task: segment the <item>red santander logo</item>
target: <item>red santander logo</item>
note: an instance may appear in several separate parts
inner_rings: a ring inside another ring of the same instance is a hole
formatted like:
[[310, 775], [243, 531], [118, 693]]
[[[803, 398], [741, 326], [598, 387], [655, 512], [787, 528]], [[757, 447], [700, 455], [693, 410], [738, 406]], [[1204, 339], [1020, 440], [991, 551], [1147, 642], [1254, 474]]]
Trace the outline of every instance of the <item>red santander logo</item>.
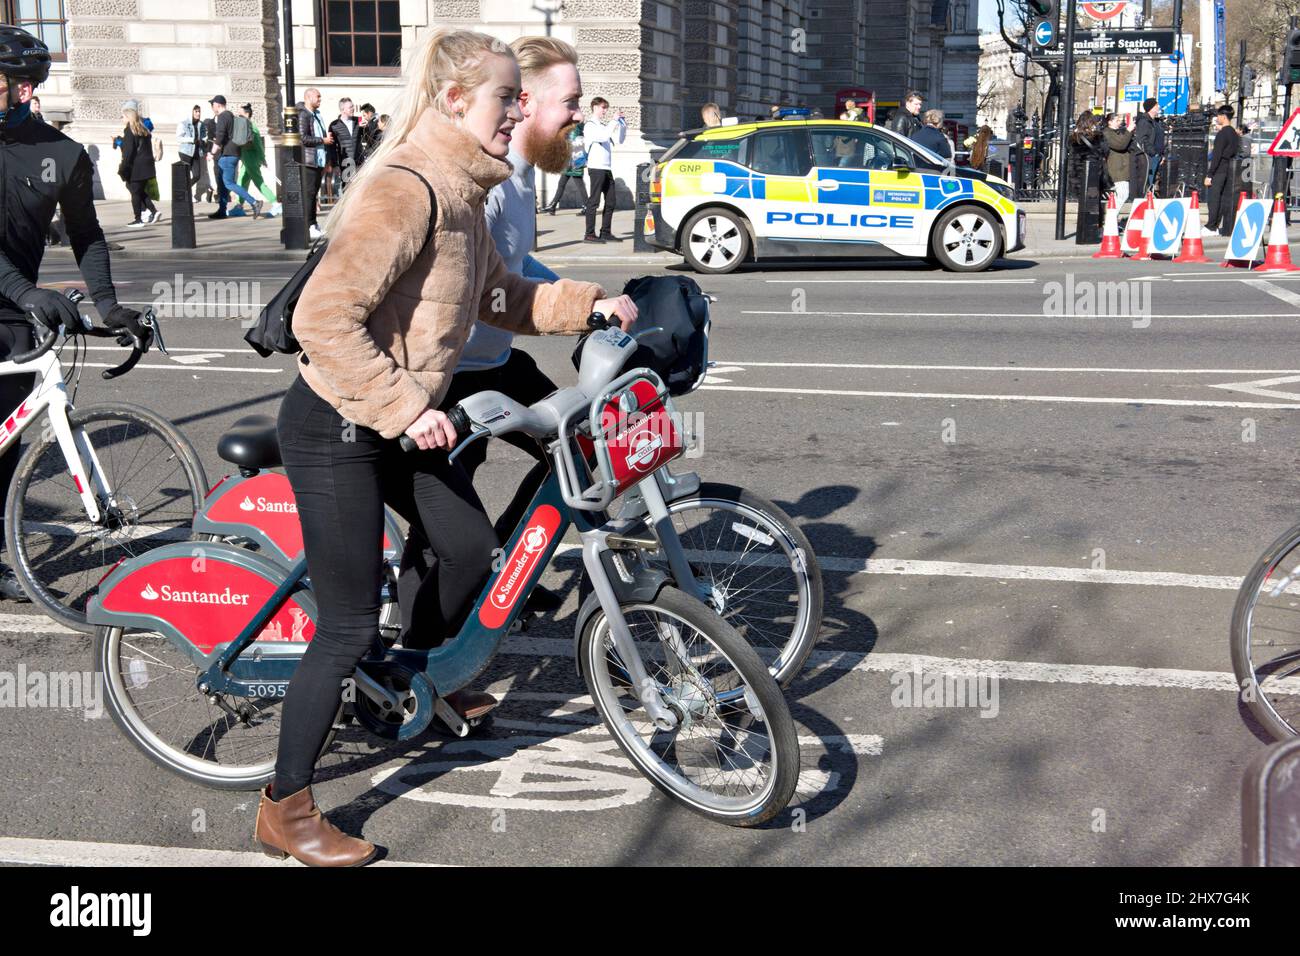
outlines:
[[513, 548], [497, 576], [492, 582], [489, 596], [480, 609], [479, 620], [486, 628], [495, 629], [503, 625], [539, 567], [548, 544], [553, 540], [560, 523], [560, 513], [552, 506], [542, 505], [530, 517], [528, 527]]

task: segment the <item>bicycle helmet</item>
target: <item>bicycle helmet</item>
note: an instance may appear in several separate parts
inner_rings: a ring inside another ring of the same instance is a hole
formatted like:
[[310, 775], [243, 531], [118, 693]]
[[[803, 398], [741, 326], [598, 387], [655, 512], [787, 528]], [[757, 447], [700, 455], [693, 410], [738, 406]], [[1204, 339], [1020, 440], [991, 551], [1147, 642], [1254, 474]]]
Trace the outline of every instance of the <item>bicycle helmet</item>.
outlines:
[[37, 37], [18, 27], [0, 23], [0, 73], [12, 78], [26, 80], [37, 86], [47, 80], [51, 67], [51, 57], [45, 44]]

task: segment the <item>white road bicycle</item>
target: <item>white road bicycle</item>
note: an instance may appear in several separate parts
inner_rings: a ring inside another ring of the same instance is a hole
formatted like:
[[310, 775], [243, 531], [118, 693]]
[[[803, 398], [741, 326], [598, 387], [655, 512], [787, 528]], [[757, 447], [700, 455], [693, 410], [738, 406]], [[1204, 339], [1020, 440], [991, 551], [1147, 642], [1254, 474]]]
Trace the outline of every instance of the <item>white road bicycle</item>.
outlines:
[[[85, 622], [86, 602], [119, 561], [141, 555], [155, 547], [193, 537], [192, 524], [207, 489], [204, 469], [193, 447], [169, 421], [142, 407], [118, 402], [73, 407], [84, 359], [83, 337], [114, 338], [120, 333], [88, 324], [84, 330], [65, 337], [48, 330], [33, 350], [0, 363], [0, 376], [36, 374], [31, 393], [0, 423], [0, 455], [11, 454], [20, 437], [44, 416], [44, 425], [20, 458], [5, 502], [5, 538], [8, 560], [32, 601], [58, 623], [89, 634], [95, 629]], [[103, 379], [114, 379], [131, 370], [154, 342], [167, 354], [153, 311], [142, 317], [149, 339], [119, 366], [103, 371]], [[70, 374], [65, 378], [63, 352], [71, 345]], [[83, 296], [72, 290], [67, 296], [75, 302]]]

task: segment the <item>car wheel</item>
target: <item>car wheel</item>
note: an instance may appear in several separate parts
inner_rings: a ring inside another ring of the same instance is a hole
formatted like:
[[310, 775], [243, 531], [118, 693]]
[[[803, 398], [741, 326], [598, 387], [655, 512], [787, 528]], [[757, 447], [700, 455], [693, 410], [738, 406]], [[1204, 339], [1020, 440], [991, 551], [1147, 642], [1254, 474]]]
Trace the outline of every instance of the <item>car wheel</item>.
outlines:
[[965, 205], [947, 211], [937, 221], [932, 238], [932, 250], [938, 261], [946, 270], [960, 272], [978, 272], [987, 268], [1000, 256], [1002, 243], [1001, 234], [995, 215], [982, 207]]
[[746, 226], [738, 215], [723, 209], [706, 209], [695, 215], [686, 223], [681, 244], [682, 254], [690, 266], [698, 273], [718, 275], [731, 272], [747, 259], [749, 254], [749, 236]]

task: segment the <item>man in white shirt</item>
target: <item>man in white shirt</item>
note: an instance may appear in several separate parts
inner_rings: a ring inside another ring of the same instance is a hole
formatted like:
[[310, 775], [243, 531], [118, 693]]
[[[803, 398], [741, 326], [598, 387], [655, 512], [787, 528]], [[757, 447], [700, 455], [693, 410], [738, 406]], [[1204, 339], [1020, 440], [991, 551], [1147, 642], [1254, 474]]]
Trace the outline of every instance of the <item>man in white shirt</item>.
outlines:
[[[612, 234], [612, 220], [615, 207], [615, 192], [612, 171], [612, 145], [623, 143], [626, 135], [626, 121], [621, 110], [616, 111], [613, 117], [609, 118], [610, 104], [602, 97], [595, 97], [591, 102], [592, 117], [584, 124], [583, 135], [588, 154], [587, 167], [590, 183], [589, 197], [585, 211], [586, 223], [584, 242], [623, 241]], [[601, 233], [597, 236], [595, 229], [596, 212], [603, 195], [604, 203]]]

